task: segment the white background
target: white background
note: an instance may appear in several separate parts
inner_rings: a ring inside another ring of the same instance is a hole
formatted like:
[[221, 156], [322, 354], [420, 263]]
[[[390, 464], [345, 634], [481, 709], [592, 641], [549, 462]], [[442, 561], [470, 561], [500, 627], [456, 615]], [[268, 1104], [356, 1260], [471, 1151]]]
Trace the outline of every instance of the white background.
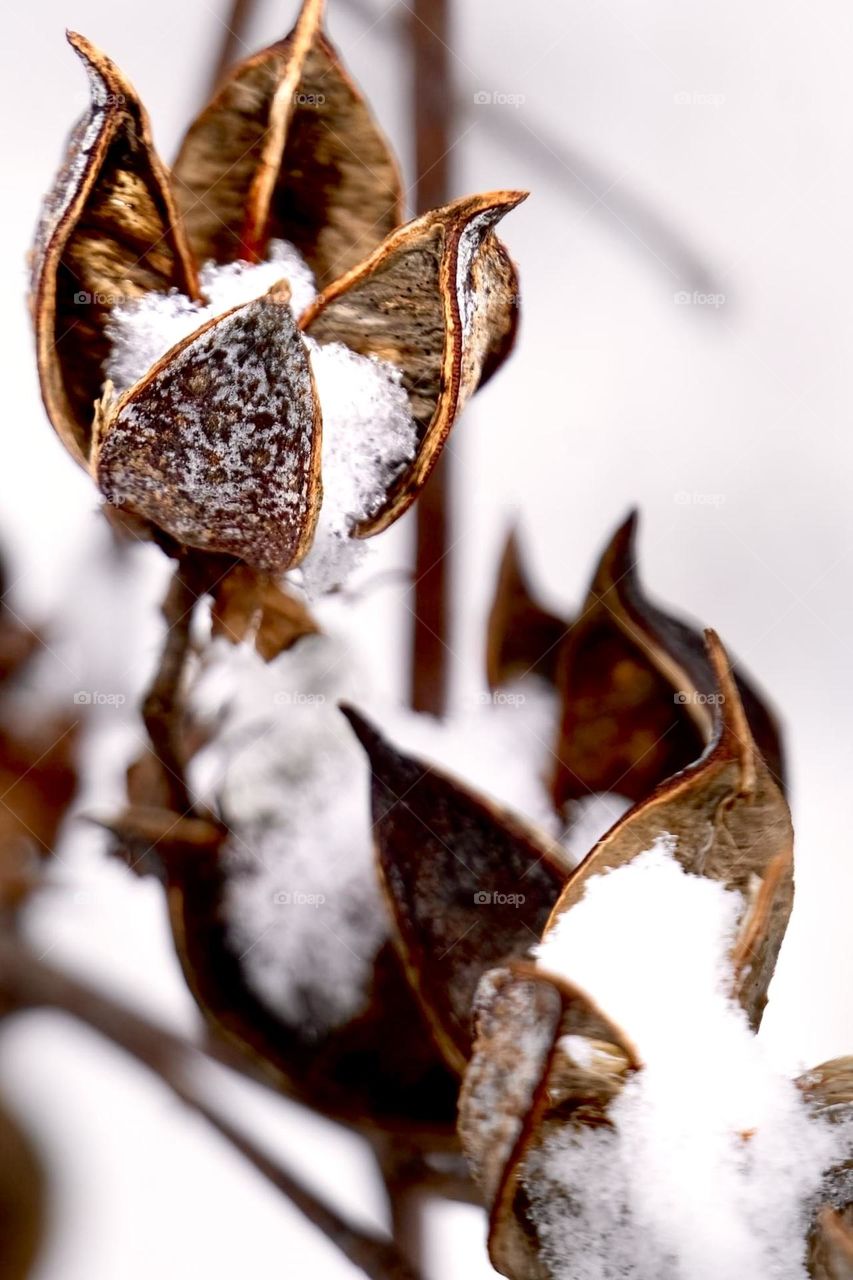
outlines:
[[[599, 546], [632, 503], [642, 508], [641, 556], [645, 580], [656, 597], [715, 627], [783, 713], [793, 774], [799, 899], [768, 1009], [766, 1033], [786, 1056], [809, 1063], [853, 1049], [850, 810], [852, 683], [850, 679], [851, 308], [853, 196], [853, 13], [840, 3], [647, 0], [644, 5], [457, 0], [453, 61], [461, 107], [454, 128], [454, 193], [519, 185], [533, 195], [503, 226], [523, 276], [524, 318], [517, 355], [469, 411], [451, 446], [457, 465], [457, 694], [478, 689], [481, 636], [500, 540], [510, 519], [519, 518], [543, 590], [564, 609], [576, 608]], [[135, 695], [155, 654], [162, 566], [148, 553], [108, 567], [94, 492], [55, 441], [39, 404], [24, 297], [24, 255], [67, 130], [85, 103], [84, 76], [62, 37], [65, 26], [81, 30], [122, 64], [150, 108], [160, 149], [168, 158], [205, 90], [227, 7], [213, 0], [127, 5], [105, 0], [47, 0], [6, 7], [2, 74], [5, 193], [2, 204], [5, 445], [0, 480], [0, 533], [11, 563], [13, 607], [33, 620], [56, 615], [57, 641], [43, 666], [61, 698], [88, 687]], [[342, 1276], [352, 1271], [271, 1192], [139, 1071], [71, 1025], [43, 1016], [8, 1030], [0, 1040], [0, 1078], [39, 1139], [54, 1174], [54, 1217], [38, 1280], [135, 1280], [143, 1277]], [[190, 1030], [195, 1016], [174, 966], [157, 889], [103, 865], [97, 840], [78, 831], [62, 850], [65, 885], [31, 922], [41, 948]], [[382, 1203], [367, 1160], [354, 1140], [243, 1088], [239, 1113], [352, 1211], [378, 1222]], [[330, 29], [411, 172], [406, 120], [407, 63], [396, 34], [406, 6], [369, 0], [370, 18], [331, 0]], [[480, 1224], [461, 1214], [436, 1224], [435, 1276], [476, 1276]], [[115, 780], [139, 730], [105, 711], [98, 756]], [[292, 7], [266, 0], [248, 43], [253, 50], [290, 27]], [[402, 631], [406, 596], [398, 586], [365, 612], [365, 624]], [[376, 566], [405, 564], [407, 533], [388, 538]], [[103, 780], [85, 798], [104, 812], [112, 797]], [[725, 295], [720, 305], [703, 304], [693, 293]]]

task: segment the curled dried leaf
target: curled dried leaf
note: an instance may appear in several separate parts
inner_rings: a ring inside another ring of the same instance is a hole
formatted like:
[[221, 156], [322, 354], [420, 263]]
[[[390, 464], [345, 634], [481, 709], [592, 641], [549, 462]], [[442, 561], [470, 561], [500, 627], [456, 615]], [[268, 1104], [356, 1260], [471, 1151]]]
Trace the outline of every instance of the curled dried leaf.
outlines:
[[378, 511], [356, 528], [357, 537], [370, 537], [398, 519], [411, 505], [433, 469], [454, 422], [470, 395], [508, 352], [516, 320], [517, 284], [513, 265], [493, 230], [500, 218], [524, 199], [526, 193], [500, 191], [464, 198], [426, 214], [391, 233], [369, 258], [326, 289], [304, 314], [300, 322], [309, 336], [322, 344], [340, 341], [359, 354], [376, 357], [399, 367], [418, 433], [417, 455], [395, 479]]
[[[536, 1228], [531, 1216], [524, 1181], [525, 1168], [555, 1127], [567, 1124], [605, 1125], [609, 1106], [639, 1064], [633, 1047], [582, 991], [527, 964], [517, 963], [484, 976], [476, 996], [476, 1038], [460, 1096], [459, 1130], [464, 1150], [484, 1195], [490, 1216], [489, 1251], [493, 1265], [501, 1274], [527, 1280], [547, 1280], [549, 1273], [541, 1260]], [[587, 1050], [576, 1058], [563, 1046], [581, 1041]]]
[[319, 510], [321, 417], [308, 355], [287, 304], [287, 289], [274, 288], [267, 294], [211, 320], [173, 348], [138, 382], [117, 399], [104, 403], [92, 464], [97, 483], [109, 501], [153, 522], [181, 544], [239, 557], [258, 569], [279, 572], [298, 562], [310, 546]]
[[712, 705], [717, 718], [713, 744], [700, 760], [657, 787], [645, 801], [634, 806], [601, 840], [571, 876], [547, 927], [582, 898], [588, 878], [625, 864], [650, 847], [665, 832], [675, 838], [675, 856], [687, 871], [715, 879], [744, 894], [746, 905], [733, 958], [738, 996], [755, 1028], [759, 1023], [793, 901], [793, 833], [787, 804], [752, 735], [733, 674], [717, 637], [707, 632], [708, 659], [716, 681]]
[[546, 609], [534, 598], [522, 561], [517, 533], [513, 530], [509, 534], [502, 555], [495, 592], [487, 625], [486, 672], [489, 687], [493, 689], [512, 680], [533, 673], [555, 684], [560, 643], [569, 626], [569, 622]]
[[[716, 686], [700, 633], [648, 602], [639, 580], [635, 545], [636, 515], [632, 514], [616, 533], [598, 563], [583, 610], [567, 632], [560, 651], [558, 683], [562, 706], [553, 793], [558, 809], [593, 792], [615, 792], [636, 801], [645, 799], [656, 786], [697, 759], [714, 735]], [[779, 735], [773, 717], [740, 674], [734, 676], [755, 739], [772, 773], [781, 783], [783, 774]]]
[[211, 613], [212, 635], [225, 637], [233, 645], [252, 638], [256, 650], [265, 661], [270, 661], [304, 636], [317, 633], [319, 629], [304, 602], [269, 579], [239, 564], [214, 587]]
[[853, 1206], [839, 1212], [826, 1205], [820, 1212], [809, 1243], [808, 1264], [810, 1276], [815, 1280], [853, 1280]]
[[402, 194], [399, 173], [388, 144], [322, 30], [323, 0], [305, 0], [297, 24], [287, 37], [236, 66], [184, 138], [172, 175], [177, 199], [197, 259], [223, 262], [261, 257], [270, 239], [281, 238], [294, 244], [312, 268], [321, 288], [359, 262], [401, 221]]
[[112, 307], [126, 299], [175, 288], [194, 298], [198, 293], [195, 270], [181, 231], [165, 171], [154, 151], [147, 115], [131, 85], [112, 62], [83, 37], [72, 33], [67, 37], [89, 73], [92, 105], [72, 134], [65, 164], [44, 208], [33, 252], [32, 301], [42, 394], [49, 417], [68, 451], [83, 465], [89, 459], [94, 406], [101, 394], [104, 362], [110, 351], [105, 326]]
[[372, 810], [379, 867], [396, 927], [396, 938], [410, 983], [417, 994], [449, 1065], [461, 1074], [469, 1056], [471, 1041], [471, 1011], [476, 987], [484, 971], [509, 958], [523, 954], [536, 940], [567, 877], [562, 850], [524, 823], [432, 767], [395, 750], [353, 709], [343, 708], [370, 759], [372, 774]]

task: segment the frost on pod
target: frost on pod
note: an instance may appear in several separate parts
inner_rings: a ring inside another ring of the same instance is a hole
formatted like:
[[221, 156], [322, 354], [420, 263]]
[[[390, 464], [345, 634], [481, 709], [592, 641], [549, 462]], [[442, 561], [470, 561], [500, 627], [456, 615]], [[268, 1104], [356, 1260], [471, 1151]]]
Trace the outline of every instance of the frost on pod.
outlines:
[[[526, 1180], [551, 1273], [560, 1280], [604, 1280], [613, 1275], [651, 1280], [805, 1280], [806, 1234], [824, 1174], [842, 1155], [841, 1135], [812, 1115], [795, 1083], [775, 1068], [732, 995], [731, 955], [744, 905], [739, 894], [710, 879], [685, 872], [674, 856], [674, 839], [665, 835], [628, 865], [589, 880], [582, 900], [559, 920], [536, 953], [540, 968], [578, 984], [621, 1028], [636, 1048], [641, 1064], [609, 1109], [607, 1128], [566, 1125], [550, 1136], [527, 1165]], [[561, 1046], [570, 1059], [590, 1050], [582, 1041]]]

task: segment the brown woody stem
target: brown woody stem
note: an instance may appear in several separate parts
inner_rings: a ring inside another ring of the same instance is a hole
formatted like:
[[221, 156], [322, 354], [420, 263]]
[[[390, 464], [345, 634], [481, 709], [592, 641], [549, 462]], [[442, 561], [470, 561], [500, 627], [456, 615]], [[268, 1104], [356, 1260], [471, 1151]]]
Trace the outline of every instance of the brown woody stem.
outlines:
[[143, 702], [142, 715], [152, 748], [162, 768], [171, 806], [177, 812], [189, 815], [193, 810], [185, 775], [181, 689], [186, 661], [190, 646], [193, 613], [200, 597], [189, 562], [182, 559], [178, 563], [164, 602], [162, 610], [167, 626], [166, 636], [158, 668]]
[[[451, 575], [449, 552], [451, 540], [450, 517], [451, 483], [450, 455], [446, 449], [416, 504], [416, 537], [411, 684], [411, 705], [417, 710], [440, 716], [446, 707], [448, 677], [447, 664]], [[446, 203], [449, 194], [450, 108], [452, 92], [449, 47], [449, 0], [414, 0], [409, 10], [408, 26], [413, 65], [412, 104], [415, 139], [415, 211], [421, 213]]]
[[189, 1108], [204, 1119], [265, 1178], [278, 1188], [309, 1222], [323, 1234], [353, 1264], [372, 1280], [419, 1280], [418, 1273], [410, 1267], [394, 1244], [355, 1228], [216, 1111], [198, 1093], [193, 1083], [194, 1072], [208, 1058], [203, 1050], [38, 958], [22, 940], [7, 931], [0, 932], [0, 1001], [6, 1012], [47, 1007], [73, 1016], [147, 1067]]

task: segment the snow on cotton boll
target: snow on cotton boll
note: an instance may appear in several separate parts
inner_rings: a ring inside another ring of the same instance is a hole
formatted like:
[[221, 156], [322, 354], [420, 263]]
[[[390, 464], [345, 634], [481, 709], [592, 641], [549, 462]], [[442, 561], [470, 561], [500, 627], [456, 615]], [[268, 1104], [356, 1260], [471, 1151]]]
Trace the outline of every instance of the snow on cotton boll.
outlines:
[[323, 418], [322, 459], [323, 498], [313, 544], [301, 566], [302, 583], [310, 597], [315, 597], [342, 584], [364, 556], [367, 544], [349, 536], [354, 524], [375, 514], [395, 478], [416, 453], [417, 434], [407, 394], [401, 384], [401, 372], [389, 363], [354, 353], [341, 343], [320, 344], [307, 340]]
[[665, 836], [626, 866], [589, 880], [584, 897], [558, 921], [538, 950], [538, 966], [578, 985], [625, 1031], [644, 1063], [609, 1110], [612, 1130], [567, 1126], [546, 1141], [527, 1168], [527, 1183], [550, 1267], [560, 1280], [743, 1280], [805, 1280], [805, 1237], [823, 1172], [840, 1157], [840, 1135], [810, 1115], [794, 1083], [775, 1070], [731, 995], [732, 973], [729, 958], [743, 904], [740, 895], [709, 879], [685, 873], [674, 857], [674, 838]]
[[226, 909], [230, 945], [240, 957], [247, 984], [268, 1007], [307, 1036], [319, 1036], [357, 1014], [366, 1002], [373, 961], [389, 929], [373, 861], [367, 761], [336, 705], [337, 699], [355, 695], [363, 680], [346, 646], [333, 636], [311, 635], [267, 665], [247, 646], [237, 650], [219, 641], [193, 696], [199, 714], [219, 713], [220, 727], [213, 742], [199, 756], [192, 781], [202, 794], [220, 808], [233, 832], [228, 853]]
[[153, 292], [113, 308], [107, 328], [111, 349], [104, 372], [118, 394], [140, 380], [164, 354], [206, 322], [239, 305], [260, 297], [281, 280], [287, 280], [291, 290], [290, 307], [297, 317], [316, 296], [312, 274], [295, 247], [283, 241], [272, 241], [268, 261], [255, 264], [240, 261], [223, 265], [208, 262], [201, 269], [199, 283], [207, 304], [198, 304], [177, 291], [166, 293]]

